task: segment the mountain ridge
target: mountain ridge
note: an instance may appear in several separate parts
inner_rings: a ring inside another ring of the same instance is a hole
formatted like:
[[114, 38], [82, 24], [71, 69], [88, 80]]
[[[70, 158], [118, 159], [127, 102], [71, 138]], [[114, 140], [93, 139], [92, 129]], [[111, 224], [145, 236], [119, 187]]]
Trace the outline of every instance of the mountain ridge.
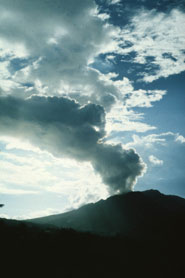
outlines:
[[165, 195], [156, 190], [143, 191], [129, 192], [124, 194], [111, 196], [105, 200], [101, 200], [96, 203], [91, 203], [83, 206], [75, 210], [59, 214], [33, 219], [26, 220], [29, 222], [39, 224], [50, 225], [59, 228], [71, 228], [78, 231], [87, 232], [104, 235], [118, 235], [127, 236], [135, 238], [139, 237], [152, 238], [150, 237], [159, 238], [166, 236], [174, 237], [176, 233], [176, 230], [181, 230], [185, 231], [183, 225], [183, 220], [185, 220], [185, 201], [183, 198], [172, 195]]
[[[185, 271], [183, 254], [185, 247], [185, 242], [184, 238], [185, 230], [185, 199], [171, 195], [167, 196], [157, 191], [146, 191], [144, 192], [133, 192], [122, 195], [117, 195], [93, 204], [86, 205], [72, 212], [65, 213], [63, 221], [68, 221], [68, 226], [73, 226], [73, 229], [60, 227], [62, 223], [60, 222], [58, 227], [48, 223], [48, 217], [38, 219], [34, 222], [13, 220], [0, 219], [0, 239], [2, 260], [1, 263], [1, 272], [5, 273], [6, 277], [13, 277], [17, 275], [20, 277], [93, 277], [113, 277], [120, 278], [125, 276], [132, 277], [149, 277], [153, 278], [160, 277], [184, 277]], [[57, 221], [61, 219], [61, 214], [54, 218], [58, 217]], [[49, 219], [54, 219], [51, 215]], [[84, 232], [88, 230], [91, 232]]]

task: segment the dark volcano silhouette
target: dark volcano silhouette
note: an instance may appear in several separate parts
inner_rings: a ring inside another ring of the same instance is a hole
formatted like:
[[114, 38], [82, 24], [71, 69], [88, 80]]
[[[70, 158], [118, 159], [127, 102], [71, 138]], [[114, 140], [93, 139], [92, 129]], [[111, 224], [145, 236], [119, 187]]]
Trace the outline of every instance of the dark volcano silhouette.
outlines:
[[71, 212], [25, 221], [20, 221], [0, 219], [1, 272], [4, 277], [62, 277], [85, 277], [104, 277], [108, 278], [135, 277], [159, 278], [170, 277], [185, 277], [184, 253], [185, 247], [185, 200], [175, 196], [166, 196], [157, 191], [152, 190], [143, 192], [131, 192], [126, 194], [113, 196], [106, 200], [102, 200], [94, 204], [89, 204]]
[[175, 238], [178, 230], [178, 236], [182, 235], [185, 231], [184, 227], [185, 219], [185, 199], [175, 196], [169, 196], [162, 194], [158, 191], [154, 190], [149, 190], [142, 192], [130, 192], [125, 194], [112, 196], [106, 200], [101, 200], [96, 203], [86, 205], [76, 210], [75, 210], [61, 214], [55, 215], [29, 220], [31, 223], [50, 225], [60, 228], [71, 228], [78, 231], [89, 232], [102, 235], [116, 235], [127, 236], [131, 238], [138, 238], [149, 239], [169, 237], [170, 238]]

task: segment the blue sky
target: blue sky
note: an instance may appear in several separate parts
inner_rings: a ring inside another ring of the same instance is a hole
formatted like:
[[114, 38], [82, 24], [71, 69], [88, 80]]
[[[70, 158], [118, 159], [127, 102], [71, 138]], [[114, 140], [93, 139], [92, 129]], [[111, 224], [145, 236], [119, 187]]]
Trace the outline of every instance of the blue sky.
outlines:
[[0, 179], [0, 203], [6, 204], [1, 210], [2, 217], [23, 219], [62, 212], [99, 199], [130, 190], [138, 190], [157, 189], [166, 194], [174, 194], [185, 198], [185, 176], [184, 171], [185, 161], [184, 157], [185, 151], [185, 96], [184, 92], [185, 74], [185, 8], [184, 1], [114, 0], [56, 0], [50, 1], [40, 0], [26, 1], [3, 0], [0, 4]]

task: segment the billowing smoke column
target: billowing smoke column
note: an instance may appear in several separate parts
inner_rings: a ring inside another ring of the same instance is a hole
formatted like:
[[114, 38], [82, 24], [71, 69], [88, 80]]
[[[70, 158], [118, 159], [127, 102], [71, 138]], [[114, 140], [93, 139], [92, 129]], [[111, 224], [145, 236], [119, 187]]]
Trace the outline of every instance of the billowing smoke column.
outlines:
[[121, 193], [132, 189], [138, 176], [142, 175], [144, 169], [144, 165], [138, 154], [133, 150], [124, 150], [121, 145], [113, 145], [104, 143], [101, 141], [105, 134], [105, 114], [104, 110], [100, 105], [90, 104], [83, 106], [71, 99], [60, 97], [40, 97], [36, 96], [26, 100], [8, 96], [4, 97], [0, 97], [0, 134], [14, 136], [27, 139], [33, 144], [38, 146], [41, 150], [47, 150], [56, 156], [69, 157], [82, 161], [90, 161], [94, 168], [101, 176], [103, 181], [108, 187], [110, 194]]
[[132, 149], [124, 150], [121, 145], [99, 144], [96, 148], [96, 152], [94, 157], [92, 160], [92, 164], [96, 171], [99, 172], [102, 178], [103, 182], [109, 186], [109, 192], [112, 194], [119, 193], [123, 193], [123, 192], [132, 190], [136, 181], [137, 176], [141, 175], [144, 169], [144, 165], [141, 160], [138, 154]]

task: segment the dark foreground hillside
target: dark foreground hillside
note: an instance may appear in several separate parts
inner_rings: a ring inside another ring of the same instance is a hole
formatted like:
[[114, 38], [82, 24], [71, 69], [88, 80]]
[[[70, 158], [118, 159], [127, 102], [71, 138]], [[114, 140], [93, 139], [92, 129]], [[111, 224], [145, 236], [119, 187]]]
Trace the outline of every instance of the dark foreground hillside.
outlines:
[[129, 278], [144, 277], [152, 278], [167, 277], [185, 277], [184, 251], [185, 249], [185, 200], [175, 196], [166, 196], [157, 191], [146, 191], [144, 192], [135, 192], [122, 195], [113, 196], [104, 201], [102, 200], [94, 204], [90, 204], [68, 213], [31, 220], [31, 222], [27, 221], [0, 220], [0, 247], [1, 252], [0, 271], [6, 273], [2, 277], [49, 277], [53, 278], [58, 277], [66, 278], [71, 277], [110, 277], [114, 278], [121, 277]]
[[185, 272], [184, 259], [185, 241], [181, 239], [171, 240], [156, 241], [154, 240], [135, 240], [122, 237], [105, 237], [84, 233], [76, 232], [72, 230], [60, 230], [44, 227], [31, 226], [17, 221], [10, 221], [0, 219], [0, 226], [1, 265], [1, 277], [65, 277], [124, 277], [184, 277]]
[[149, 191], [137, 192], [130, 192], [125, 194], [112, 196], [106, 200], [101, 200], [96, 203], [86, 205], [76, 210], [75, 210], [61, 214], [44, 217], [30, 220], [32, 223], [52, 225], [58, 228], [71, 228], [80, 231], [90, 232], [102, 235], [119, 235], [135, 239], [144, 239], [142, 240], [151, 239], [162, 240], [167, 238], [170, 239], [183, 238], [185, 234], [185, 199], [175, 196], [162, 194], [156, 190], [147, 190]]

